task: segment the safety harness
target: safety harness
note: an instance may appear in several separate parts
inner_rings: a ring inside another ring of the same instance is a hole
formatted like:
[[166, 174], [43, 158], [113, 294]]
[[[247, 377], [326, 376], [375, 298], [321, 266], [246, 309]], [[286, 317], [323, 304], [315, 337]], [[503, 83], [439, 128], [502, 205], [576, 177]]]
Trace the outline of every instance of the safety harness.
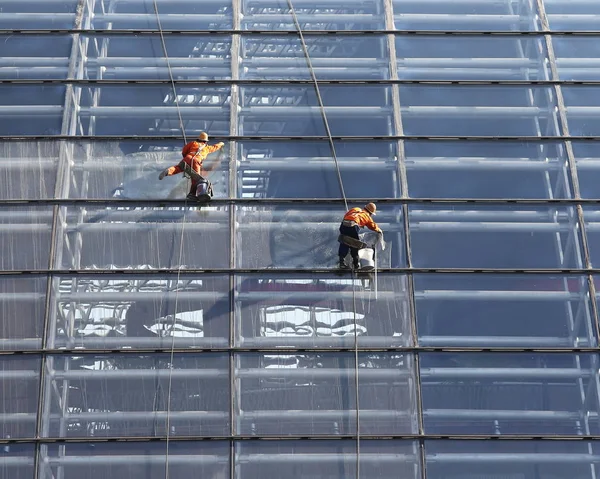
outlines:
[[[194, 193], [197, 199], [203, 201], [209, 201], [213, 196], [213, 190], [212, 183], [193, 169], [191, 165], [182, 160], [178, 165], [182, 170], [184, 177], [187, 177], [197, 184], [196, 190]], [[203, 147], [194, 154], [190, 163], [192, 163], [198, 154], [205, 147]]]

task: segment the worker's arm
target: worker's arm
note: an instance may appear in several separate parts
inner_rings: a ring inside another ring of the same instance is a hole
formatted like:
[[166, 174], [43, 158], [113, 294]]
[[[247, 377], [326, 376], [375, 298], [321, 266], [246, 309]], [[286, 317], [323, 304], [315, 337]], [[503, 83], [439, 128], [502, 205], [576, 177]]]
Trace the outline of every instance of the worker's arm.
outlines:
[[214, 145], [210, 145], [205, 147], [206, 153], [207, 155], [219, 150], [224, 146], [224, 142], [220, 142]]
[[365, 226], [371, 230], [375, 231], [379, 233], [383, 233], [381, 229], [373, 219], [367, 214], [366, 223], [365, 221]]

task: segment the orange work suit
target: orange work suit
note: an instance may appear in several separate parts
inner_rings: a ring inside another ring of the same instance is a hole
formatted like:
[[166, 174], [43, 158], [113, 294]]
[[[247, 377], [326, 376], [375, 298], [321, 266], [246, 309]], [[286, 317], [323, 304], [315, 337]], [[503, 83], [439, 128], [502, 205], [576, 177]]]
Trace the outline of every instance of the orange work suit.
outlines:
[[[184, 172], [182, 163], [189, 165], [195, 172], [202, 176], [206, 174], [201, 165], [208, 155], [221, 149], [224, 145], [222, 142], [214, 145], [205, 145], [203, 148], [198, 141], [191, 141], [183, 147], [182, 152], [183, 160], [177, 165], [171, 167], [166, 170], [166, 177]], [[197, 185], [197, 181], [192, 178], [190, 192], [190, 194], [195, 194]]]
[[344, 216], [343, 220], [353, 222], [359, 227], [366, 227], [372, 230], [377, 232], [381, 232], [381, 230], [377, 224], [372, 218], [368, 212], [361, 208], [356, 207], [349, 210]]

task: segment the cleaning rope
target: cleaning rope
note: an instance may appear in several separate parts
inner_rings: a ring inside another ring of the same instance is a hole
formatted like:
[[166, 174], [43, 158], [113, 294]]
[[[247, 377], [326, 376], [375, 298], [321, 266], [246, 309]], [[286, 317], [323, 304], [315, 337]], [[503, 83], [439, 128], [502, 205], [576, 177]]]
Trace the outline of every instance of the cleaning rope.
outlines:
[[[185, 213], [188, 200], [186, 195], [182, 219], [180, 246], [178, 262], [178, 271], [175, 286], [176, 290], [175, 295], [175, 300], [171, 333], [172, 336], [171, 343], [169, 365], [169, 371], [167, 393], [166, 430], [165, 474], [165, 479], [169, 479], [169, 458], [170, 422], [171, 402], [172, 382], [175, 342], [175, 329], [178, 299], [180, 277], [182, 266], [184, 238], [184, 232], [186, 221]], [[181, 131], [185, 146], [187, 139], [175, 83], [162, 28], [157, 2], [157, 0], [153, 0], [154, 9], [157, 21], [160, 36], [172, 88]]]
[[[345, 207], [345, 212], [349, 209], [335, 147], [320, 90], [319, 86], [302, 30], [293, 5], [292, 0], [287, 0], [290, 11], [301, 42], [302, 47], [314, 87], [328, 138], [337, 173], [339, 184]], [[356, 479], [360, 479], [360, 429], [359, 398], [358, 337], [356, 305], [356, 279], [354, 270], [352, 270], [352, 290], [354, 335], [355, 384], [356, 430], [357, 435], [356, 464]]]

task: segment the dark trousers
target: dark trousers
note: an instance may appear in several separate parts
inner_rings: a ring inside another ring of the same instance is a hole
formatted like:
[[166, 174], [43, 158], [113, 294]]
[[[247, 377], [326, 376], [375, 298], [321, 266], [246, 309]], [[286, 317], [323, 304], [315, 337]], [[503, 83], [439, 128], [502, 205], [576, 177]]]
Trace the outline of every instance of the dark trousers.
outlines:
[[[339, 248], [338, 254], [341, 260], [345, 259], [349, 251], [355, 263], [359, 261], [358, 253], [358, 248], [353, 248], [343, 243], [340, 243]], [[339, 227], [340, 234], [351, 237], [359, 241], [359, 232], [360, 228], [357, 226], [349, 227], [351, 226], [344, 226], [343, 224]]]

